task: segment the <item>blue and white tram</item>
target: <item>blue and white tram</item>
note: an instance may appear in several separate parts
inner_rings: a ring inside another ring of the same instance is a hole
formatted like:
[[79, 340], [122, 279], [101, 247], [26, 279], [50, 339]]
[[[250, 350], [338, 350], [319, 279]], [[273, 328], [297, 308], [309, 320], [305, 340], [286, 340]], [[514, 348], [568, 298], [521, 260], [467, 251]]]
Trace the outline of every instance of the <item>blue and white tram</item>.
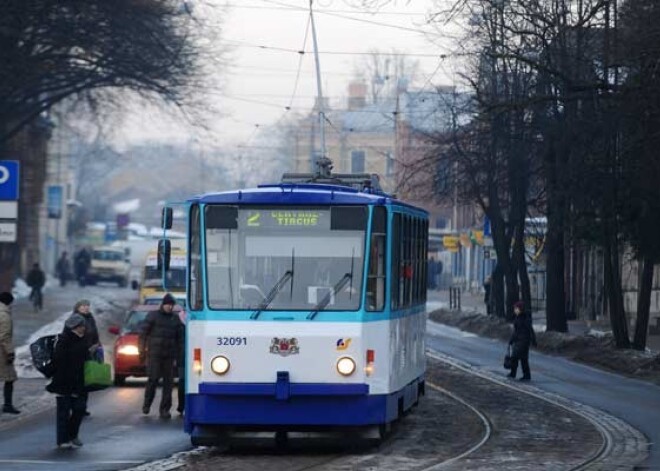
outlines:
[[287, 183], [206, 195], [189, 200], [188, 275], [188, 302], [186, 352], [186, 404], [185, 427], [195, 445], [211, 444], [226, 430], [302, 430], [344, 426], [387, 426], [415, 404], [424, 390], [425, 355], [424, 351], [428, 213], [378, 191], [361, 191], [341, 184]]

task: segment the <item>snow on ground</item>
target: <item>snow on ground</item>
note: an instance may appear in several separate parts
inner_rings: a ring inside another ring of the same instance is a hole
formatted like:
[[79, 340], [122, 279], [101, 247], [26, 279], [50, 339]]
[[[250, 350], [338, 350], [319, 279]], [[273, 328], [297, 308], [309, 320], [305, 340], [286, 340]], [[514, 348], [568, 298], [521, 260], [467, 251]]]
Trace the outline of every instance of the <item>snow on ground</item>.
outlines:
[[[12, 289], [12, 293], [15, 299], [21, 299], [28, 298], [31, 291], [31, 289], [27, 284], [22, 278], [17, 278]], [[46, 282], [44, 290], [51, 288], [59, 284], [59, 280], [55, 278], [50, 275], [46, 275]]]

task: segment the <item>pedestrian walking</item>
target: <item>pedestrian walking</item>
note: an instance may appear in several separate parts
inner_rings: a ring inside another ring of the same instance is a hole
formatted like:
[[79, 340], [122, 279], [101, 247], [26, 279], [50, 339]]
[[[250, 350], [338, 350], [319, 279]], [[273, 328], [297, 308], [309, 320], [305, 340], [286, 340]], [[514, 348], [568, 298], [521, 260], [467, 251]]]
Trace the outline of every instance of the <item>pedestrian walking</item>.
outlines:
[[67, 251], [63, 251], [56, 265], [56, 272], [60, 282], [60, 287], [65, 287], [70, 271], [70, 263], [68, 257]]
[[492, 280], [491, 276], [487, 276], [483, 283], [484, 293], [484, 301], [487, 310], [487, 314], [492, 314], [492, 301], [491, 297], [492, 289]]
[[82, 446], [79, 436], [80, 427], [84, 416], [85, 404], [84, 364], [88, 357], [88, 349], [85, 339], [86, 321], [80, 314], [72, 314], [65, 322], [64, 331], [59, 335], [55, 345], [53, 355], [53, 362], [55, 370], [52, 380], [46, 387], [47, 391], [57, 395], [56, 400], [57, 408], [56, 417], [56, 434], [57, 446], [61, 448], [76, 448]]
[[84, 247], [75, 255], [75, 267], [76, 277], [78, 281], [80, 287], [84, 287], [86, 284], [88, 270], [91, 263], [91, 257], [88, 251]]
[[437, 264], [433, 255], [427, 260], [427, 290], [435, 290], [437, 287], [436, 278], [437, 280]]
[[513, 324], [514, 328], [509, 344], [512, 348], [512, 368], [509, 377], [515, 379], [519, 361], [521, 365], [523, 374], [519, 381], [527, 381], [531, 380], [531, 373], [529, 365], [529, 351], [530, 345], [536, 346], [536, 337], [533, 328], [531, 313], [527, 312], [523, 302], [519, 301], [514, 304], [515, 319]]
[[26, 281], [31, 290], [29, 298], [33, 303], [35, 310], [41, 310], [43, 306], [43, 294], [42, 290], [45, 284], [46, 278], [38, 263], [34, 263], [32, 268], [28, 274]]
[[177, 390], [178, 394], [177, 411], [180, 415], [183, 415], [185, 408], [185, 320], [180, 316], [181, 323], [179, 329], [180, 327], [179, 343], [180, 341], [179, 350], [179, 356], [177, 360], [177, 376], [178, 374]]
[[146, 360], [148, 380], [145, 390], [144, 401], [142, 411], [145, 415], [149, 414], [155, 395], [158, 383], [162, 377], [162, 395], [159, 409], [160, 417], [168, 420], [171, 416], [170, 411], [172, 404], [173, 375], [175, 363], [178, 358], [182, 342], [181, 337], [182, 333], [180, 318], [172, 311], [176, 302], [172, 295], [168, 293], [163, 297], [159, 311], [149, 312], [139, 338], [139, 349], [141, 360]]
[[0, 295], [0, 380], [4, 381], [4, 403], [2, 413], [18, 414], [21, 412], [13, 406], [13, 391], [14, 383], [18, 377], [14, 367], [15, 353], [13, 342], [13, 332], [11, 312], [10, 306], [14, 299], [13, 295], [9, 292], [2, 292]]
[[[91, 311], [91, 304], [89, 300], [85, 299], [80, 299], [74, 306], [73, 313], [81, 315], [85, 321], [85, 331], [84, 340], [88, 350], [88, 360], [98, 360], [103, 361], [102, 352], [103, 351], [99, 336], [97, 325], [94, 317]], [[88, 399], [89, 393], [85, 391], [83, 395], [85, 402], [85, 416], [91, 415], [88, 408]]]

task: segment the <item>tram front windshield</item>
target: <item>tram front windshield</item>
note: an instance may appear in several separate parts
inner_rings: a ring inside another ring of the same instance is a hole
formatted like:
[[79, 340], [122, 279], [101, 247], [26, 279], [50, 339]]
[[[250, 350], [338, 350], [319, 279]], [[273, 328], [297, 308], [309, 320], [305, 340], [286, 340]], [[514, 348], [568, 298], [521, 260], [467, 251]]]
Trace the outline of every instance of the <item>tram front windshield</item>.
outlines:
[[209, 308], [219, 310], [231, 309], [236, 310], [358, 310], [361, 298], [365, 235], [367, 215], [366, 207], [333, 207], [279, 208], [275, 207], [251, 208], [219, 206], [207, 206], [205, 217], [207, 291]]

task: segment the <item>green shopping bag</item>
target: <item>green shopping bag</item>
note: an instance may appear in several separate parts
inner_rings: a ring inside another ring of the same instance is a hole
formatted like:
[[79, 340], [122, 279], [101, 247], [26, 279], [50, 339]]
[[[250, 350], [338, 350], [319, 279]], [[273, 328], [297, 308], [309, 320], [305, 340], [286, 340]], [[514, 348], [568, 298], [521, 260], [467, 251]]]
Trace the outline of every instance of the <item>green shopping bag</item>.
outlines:
[[102, 363], [92, 360], [84, 362], [84, 378], [85, 388], [88, 392], [101, 390], [109, 387], [112, 383], [111, 372], [111, 368], [110, 364]]

